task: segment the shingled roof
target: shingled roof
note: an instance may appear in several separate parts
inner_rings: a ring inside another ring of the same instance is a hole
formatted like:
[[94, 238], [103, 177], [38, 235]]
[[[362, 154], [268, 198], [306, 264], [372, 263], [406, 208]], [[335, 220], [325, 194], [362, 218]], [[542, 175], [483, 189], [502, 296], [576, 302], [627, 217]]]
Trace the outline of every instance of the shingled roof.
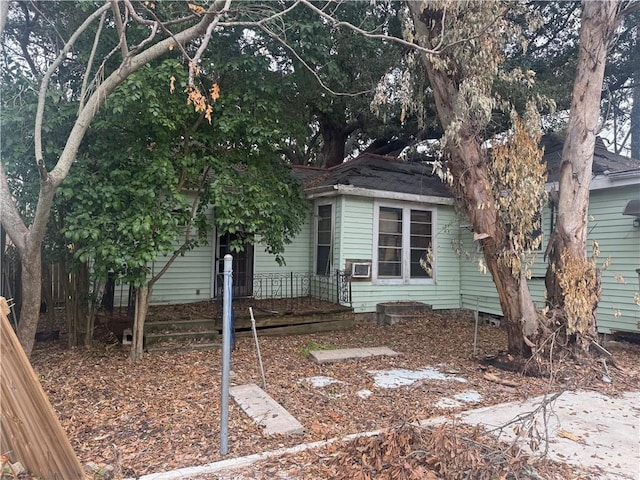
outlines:
[[329, 169], [323, 169], [299, 167], [294, 167], [294, 173], [303, 183], [306, 189], [329, 187], [336, 185], [343, 185], [362, 189], [394, 192], [450, 198], [451, 194], [438, 176], [432, 173], [432, 166], [429, 164], [406, 162], [394, 158], [367, 154], [365, 154]]
[[[592, 171], [594, 175], [601, 175], [609, 173], [615, 173], [640, 169], [640, 161], [611, 152], [606, 147], [603, 140], [597, 136], [594, 152]], [[541, 142], [545, 149], [543, 160], [547, 162], [548, 178], [548, 182], [559, 181], [560, 170], [564, 141], [558, 134], [548, 134], [543, 137]]]
[[[329, 169], [295, 166], [293, 172], [308, 191], [342, 185], [361, 189], [383, 191], [447, 198], [452, 197], [448, 189], [438, 176], [432, 173], [432, 164], [428, 162], [405, 162], [396, 158], [371, 154], [365, 154]], [[602, 139], [597, 138], [593, 162], [593, 174], [598, 175], [640, 170], [640, 160], [636, 160], [616, 154], [607, 150]], [[557, 134], [547, 134], [542, 139], [542, 145], [546, 148], [543, 160], [547, 162], [549, 182], [558, 181], [564, 140]]]

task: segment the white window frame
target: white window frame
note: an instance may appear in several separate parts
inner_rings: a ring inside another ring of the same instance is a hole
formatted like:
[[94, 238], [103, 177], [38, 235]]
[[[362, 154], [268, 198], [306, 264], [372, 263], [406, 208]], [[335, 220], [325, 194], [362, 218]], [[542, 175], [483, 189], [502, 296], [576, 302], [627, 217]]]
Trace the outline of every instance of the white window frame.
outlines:
[[[316, 276], [321, 276], [325, 277], [331, 275], [334, 263], [335, 233], [335, 213], [336, 207], [334, 201], [326, 201], [324, 202], [317, 202], [314, 207], [313, 222], [313, 236], [314, 234], [313, 243], [314, 246], [313, 251], [313, 274]], [[318, 274], [317, 272], [318, 264], [317, 266], [318, 252], [318, 229], [319, 209], [324, 206], [331, 206], [331, 229], [330, 238], [331, 240], [329, 252], [329, 272], [326, 274]]]
[[[401, 202], [388, 202], [374, 201], [373, 228], [373, 248], [372, 271], [372, 283], [380, 285], [397, 285], [432, 284], [436, 283], [437, 273], [437, 259], [432, 267], [432, 275], [428, 278], [423, 277], [413, 278], [410, 277], [410, 267], [411, 255], [410, 240], [411, 210], [426, 211], [431, 212], [431, 246], [433, 253], [437, 252], [436, 234], [437, 228], [437, 207], [430, 205], [424, 205], [412, 204]], [[398, 278], [380, 277], [378, 275], [379, 227], [380, 207], [402, 209], [402, 276]]]

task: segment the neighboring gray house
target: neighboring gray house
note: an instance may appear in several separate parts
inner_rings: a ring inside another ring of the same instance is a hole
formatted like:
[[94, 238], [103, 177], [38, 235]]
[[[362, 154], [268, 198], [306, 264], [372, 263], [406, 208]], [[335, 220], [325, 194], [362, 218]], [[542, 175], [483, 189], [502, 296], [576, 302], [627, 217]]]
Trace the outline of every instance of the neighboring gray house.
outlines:
[[[456, 213], [452, 197], [428, 164], [409, 163], [386, 157], [364, 155], [329, 169], [295, 167], [295, 173], [303, 182], [314, 211], [300, 233], [283, 254], [287, 264], [281, 267], [258, 243], [234, 259], [234, 294], [259, 298], [263, 295], [307, 295], [315, 285], [330, 285], [337, 271], [345, 273], [350, 284], [351, 305], [356, 313], [373, 313], [378, 303], [396, 301], [419, 301], [433, 305], [434, 309], [470, 308], [497, 315], [501, 313], [496, 291], [490, 276], [479, 271], [478, 262], [481, 258], [471, 232]], [[598, 241], [602, 261], [610, 255], [612, 264], [602, 273], [603, 293], [598, 309], [598, 327], [601, 332], [622, 331], [640, 332], [640, 307], [638, 303], [640, 256], [640, 211], [636, 216], [622, 215], [630, 201], [640, 200], [640, 162], [612, 154], [599, 142], [594, 155], [594, 176], [591, 187], [589, 239]], [[197, 248], [176, 261], [154, 288], [152, 304], [192, 302], [216, 297], [219, 291], [219, 274], [229, 237], [213, 234], [210, 246]], [[542, 257], [554, 220], [555, 210], [549, 207], [542, 215], [545, 242], [532, 269], [531, 291], [540, 304], [544, 305], [544, 275], [546, 267]], [[545, 157], [549, 166], [549, 190], [555, 190], [562, 143], [557, 137], [547, 136], [545, 140]], [[273, 287], [276, 278], [304, 279], [284, 291]], [[420, 258], [430, 261], [426, 271], [420, 264]]]

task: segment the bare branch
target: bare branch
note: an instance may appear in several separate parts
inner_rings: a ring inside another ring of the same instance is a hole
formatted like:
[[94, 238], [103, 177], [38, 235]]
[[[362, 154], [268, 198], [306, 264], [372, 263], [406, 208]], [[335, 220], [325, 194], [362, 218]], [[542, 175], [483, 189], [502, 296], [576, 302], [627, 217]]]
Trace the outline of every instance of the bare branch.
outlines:
[[[173, 33], [168, 29], [169, 23], [162, 23], [157, 17], [154, 12], [147, 10], [153, 16], [155, 20], [147, 20], [138, 14], [130, 0], [125, 0], [125, 4], [133, 19], [139, 24], [144, 25], [151, 26], [152, 30], [150, 35], [138, 45], [132, 48], [133, 51], [137, 51], [142, 48], [154, 38], [157, 32], [158, 28], [160, 28], [173, 38]], [[182, 45], [177, 41], [175, 41], [175, 45], [180, 49], [185, 59], [190, 57]], [[189, 19], [195, 18], [195, 16], [181, 19], [180, 22], [183, 22]]]
[[41, 85], [39, 90], [34, 132], [35, 156], [41, 180], [45, 180], [47, 176], [46, 168], [44, 164], [42, 146], [42, 128], [46, 95], [50, 80], [53, 74], [61, 63], [66, 59], [67, 55], [80, 35], [84, 32], [95, 19], [99, 17], [111, 7], [108, 3], [98, 9], [89, 16], [73, 34], [55, 60], [47, 70], [42, 80]]
[[315, 70], [296, 52], [294, 48], [274, 32], [267, 28], [266, 25], [260, 25], [261, 29], [272, 38], [277, 41], [297, 59], [314, 77], [322, 89], [335, 96], [355, 97], [361, 95], [366, 94], [371, 92], [371, 90], [366, 90], [358, 92], [352, 93], [336, 92], [326, 85]]
[[618, 17], [617, 21], [620, 21], [623, 16], [634, 13], [640, 11], [640, 2], [636, 0], [632, 0], [627, 3], [629, 4], [623, 6], [620, 10], [618, 14], [619, 19]]
[[391, 41], [427, 54], [437, 55], [440, 50], [427, 48], [408, 41], [401, 38], [383, 34], [375, 34], [362, 29], [348, 22], [341, 21], [326, 13], [321, 9], [318, 8], [307, 0], [299, 0], [300, 2], [336, 27], [340, 27], [343, 26], [354, 31], [355, 32], [368, 38]]
[[191, 61], [194, 64], [189, 66], [189, 84], [192, 84], [195, 66], [200, 62], [200, 60], [210, 41], [213, 30], [218, 24], [221, 15], [228, 11], [231, 4], [231, 0], [226, 0], [224, 5], [220, 11], [219, 14], [214, 21], [210, 23], [208, 27], [200, 45]]
[[5, 27], [8, 15], [9, 4], [10, 4], [9, 0], [0, 0], [0, 36], [2, 35]]
[[96, 32], [92, 48], [88, 62], [86, 70], [83, 77], [83, 81], [79, 98], [79, 111], [83, 108], [84, 104], [84, 99], [86, 95], [87, 89], [88, 80], [93, 62], [96, 53], [107, 12], [106, 11], [101, 15], [99, 26]]
[[260, 26], [267, 23], [278, 19], [284, 16], [288, 13], [296, 8], [301, 2], [301, 0], [296, 0], [296, 2], [290, 6], [273, 14], [263, 18], [259, 20], [243, 21], [236, 21], [220, 22], [220, 25], [225, 26]]
[[161, 21], [157, 16], [154, 11], [146, 5], [146, 2], [142, 4], [144, 10], [152, 16], [154, 20], [148, 20], [139, 15], [132, 5], [130, 0], [125, 0], [125, 4], [126, 4], [136, 22], [143, 25], [152, 25], [155, 23], [162, 24], [163, 27], [167, 28], [177, 24], [180, 24], [191, 21], [201, 20], [202, 16], [193, 14], [173, 20]]
[[125, 28], [122, 21], [120, 9], [118, 5], [117, 0], [111, 0], [111, 3], [117, 32], [118, 32], [119, 41], [119, 45], [121, 49], [123, 59], [128, 57], [128, 47], [127, 45]]
[[151, 31], [148, 37], [141, 42], [137, 45], [131, 48], [131, 53], [136, 52], [145, 48], [148, 44], [152, 42], [156, 35], [158, 31], [159, 25], [158, 23], [154, 23], [151, 28]]

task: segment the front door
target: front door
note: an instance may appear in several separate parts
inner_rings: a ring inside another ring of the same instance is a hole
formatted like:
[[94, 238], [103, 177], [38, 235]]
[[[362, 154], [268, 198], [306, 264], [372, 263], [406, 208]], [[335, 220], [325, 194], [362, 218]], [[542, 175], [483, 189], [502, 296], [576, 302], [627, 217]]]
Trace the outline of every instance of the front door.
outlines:
[[224, 281], [223, 277], [224, 269], [224, 256], [229, 253], [233, 258], [232, 266], [233, 280], [233, 286], [232, 293], [233, 297], [248, 297], [253, 295], [253, 258], [254, 248], [252, 244], [246, 243], [242, 252], [231, 252], [229, 246], [232, 241], [236, 239], [237, 235], [228, 233], [218, 238], [216, 270], [216, 297], [221, 298]]

